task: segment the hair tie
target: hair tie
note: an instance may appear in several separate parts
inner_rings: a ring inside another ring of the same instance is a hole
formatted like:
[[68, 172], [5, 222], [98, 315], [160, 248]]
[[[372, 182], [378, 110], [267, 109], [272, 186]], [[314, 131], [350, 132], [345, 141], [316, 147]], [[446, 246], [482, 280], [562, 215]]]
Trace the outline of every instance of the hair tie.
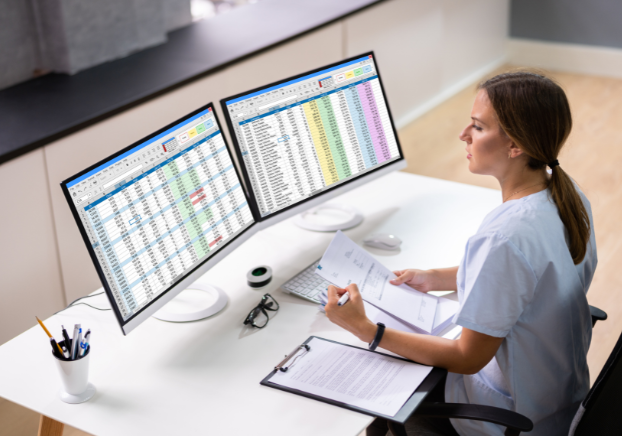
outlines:
[[559, 166], [559, 163], [557, 159], [553, 161], [549, 162], [551, 163], [546, 164], [552, 169], [557, 166]]

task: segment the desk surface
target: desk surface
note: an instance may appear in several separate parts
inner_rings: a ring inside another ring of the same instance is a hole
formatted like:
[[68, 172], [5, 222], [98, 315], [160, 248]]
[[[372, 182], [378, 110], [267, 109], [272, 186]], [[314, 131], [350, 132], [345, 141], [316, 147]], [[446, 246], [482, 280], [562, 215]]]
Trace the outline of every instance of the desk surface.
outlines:
[[[124, 338], [111, 312], [99, 312], [84, 306], [74, 307], [48, 319], [45, 325], [60, 337], [60, 325], [79, 323], [93, 331], [90, 378], [98, 393], [87, 403], [76, 405], [63, 404], [57, 396], [60, 383], [44, 333], [36, 326], [0, 347], [0, 396], [47, 416], [95, 435], [245, 434], [264, 435], [357, 435], [372, 421], [371, 417], [266, 387], [258, 384], [285, 354], [312, 335], [361, 346], [365, 346], [349, 333], [334, 325], [312, 304], [278, 290], [279, 285], [321, 256], [334, 234], [310, 232], [298, 228], [290, 219], [260, 232], [198, 280], [216, 285], [226, 291], [231, 299], [223, 312], [207, 320], [181, 324], [167, 323], [151, 318]], [[370, 248], [370, 252], [390, 268], [426, 268], [456, 265], [460, 261], [467, 238], [475, 232], [484, 216], [502, 201], [498, 191], [402, 173], [393, 173], [335, 199], [359, 208], [365, 215], [364, 223], [344, 233], [358, 243], [370, 233], [391, 232], [404, 240], [400, 252], [391, 253]], [[249, 330], [242, 325], [242, 320], [265, 292], [269, 292], [279, 301], [281, 308], [265, 329]], [[245, 284], [246, 271], [260, 264], [270, 265], [275, 273], [272, 283], [262, 290], [253, 290]], [[102, 306], [108, 305], [104, 295], [90, 300]]]

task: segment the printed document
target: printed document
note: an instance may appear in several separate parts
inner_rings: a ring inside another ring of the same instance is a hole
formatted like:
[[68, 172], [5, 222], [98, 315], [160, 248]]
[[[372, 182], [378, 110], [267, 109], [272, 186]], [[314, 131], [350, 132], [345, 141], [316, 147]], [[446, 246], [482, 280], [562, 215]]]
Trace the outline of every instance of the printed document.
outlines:
[[432, 367], [426, 366], [353, 347], [316, 338], [312, 338], [308, 344], [311, 349], [307, 352], [302, 350], [291, 360], [298, 358], [286, 372], [277, 371], [270, 382], [332, 400], [344, 403], [387, 416], [395, 416], [400, 409], [432, 370]]
[[438, 301], [438, 297], [417, 291], [405, 284], [398, 286], [393, 285], [388, 281], [397, 277], [366, 251], [351, 240], [339, 230], [321, 259], [316, 271], [322, 278], [339, 287], [343, 288], [352, 283], [357, 284], [363, 299], [369, 303], [420, 329], [426, 333], [432, 333]]
[[[431, 334], [435, 336], [440, 336], [451, 339], [455, 339], [461, 331], [461, 328], [455, 331], [450, 326], [454, 326], [451, 321], [456, 312], [459, 305], [457, 301], [453, 301], [446, 298], [439, 298], [436, 313], [433, 330]], [[367, 317], [374, 323], [382, 322], [388, 328], [392, 328], [401, 331], [413, 333], [426, 334], [426, 333], [414, 326], [399, 319], [369, 303], [364, 301], [365, 312]], [[448, 335], [451, 330], [452, 334]]]

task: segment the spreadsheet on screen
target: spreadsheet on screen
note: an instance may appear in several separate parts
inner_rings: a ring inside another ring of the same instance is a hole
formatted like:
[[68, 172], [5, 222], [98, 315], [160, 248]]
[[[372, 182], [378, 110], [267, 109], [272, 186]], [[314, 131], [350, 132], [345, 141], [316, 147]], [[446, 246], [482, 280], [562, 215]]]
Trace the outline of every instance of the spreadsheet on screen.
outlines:
[[68, 183], [67, 188], [76, 208], [123, 319], [127, 320], [212, 255], [221, 246], [251, 225], [254, 221], [212, 108], [210, 107]]
[[264, 217], [374, 169], [401, 158], [373, 58], [367, 56], [258, 91], [225, 101], [226, 107], [258, 207], [260, 216]]

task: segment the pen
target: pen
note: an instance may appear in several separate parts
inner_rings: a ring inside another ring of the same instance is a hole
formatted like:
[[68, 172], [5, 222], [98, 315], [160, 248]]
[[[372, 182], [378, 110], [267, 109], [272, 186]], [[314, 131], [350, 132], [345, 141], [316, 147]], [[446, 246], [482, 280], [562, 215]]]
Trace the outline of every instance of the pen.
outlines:
[[71, 360], [75, 360], [77, 358], [79, 345], [79, 338], [81, 327], [80, 329], [80, 324], [75, 324], [74, 329], [74, 331], [72, 341], [72, 345], [70, 354], [70, 358]]
[[80, 344], [80, 357], [82, 357], [85, 355], [88, 345], [89, 347], [90, 334], [91, 332], [89, 328], [85, 334]]
[[326, 305], [328, 301], [328, 297], [326, 291], [327, 290], [323, 290], [319, 295], [320, 302], [324, 305]]
[[65, 359], [65, 355], [60, 348], [59, 344], [54, 340], [56, 339], [51, 338], [50, 341], [53, 350], [53, 354], [58, 358], [61, 359]]
[[62, 335], [64, 339], [65, 342], [65, 346], [67, 350], [70, 350], [71, 345], [71, 341], [69, 336], [65, 328], [64, 329], [64, 325], [61, 325], [62, 329]]
[[349, 294], [347, 291], [346, 293], [342, 295], [340, 299], [338, 301], [338, 306], [341, 306], [345, 304], [349, 299]]
[[61, 346], [63, 354], [63, 357], [68, 358], [69, 358], [69, 351], [66, 347], [65, 345], [61, 345], [59, 344]]
[[81, 348], [80, 347], [82, 343], [82, 330], [80, 327], [77, 339], [77, 345], [74, 360], [77, 360], [80, 356], [80, 352]]
[[51, 334], [40, 319], [37, 316], [36, 318], [38, 322], [44, 330], [49, 337], [54, 353], [57, 349], [60, 353], [60, 356], [64, 357], [64, 354], [62, 349], [58, 343], [55, 340]]

